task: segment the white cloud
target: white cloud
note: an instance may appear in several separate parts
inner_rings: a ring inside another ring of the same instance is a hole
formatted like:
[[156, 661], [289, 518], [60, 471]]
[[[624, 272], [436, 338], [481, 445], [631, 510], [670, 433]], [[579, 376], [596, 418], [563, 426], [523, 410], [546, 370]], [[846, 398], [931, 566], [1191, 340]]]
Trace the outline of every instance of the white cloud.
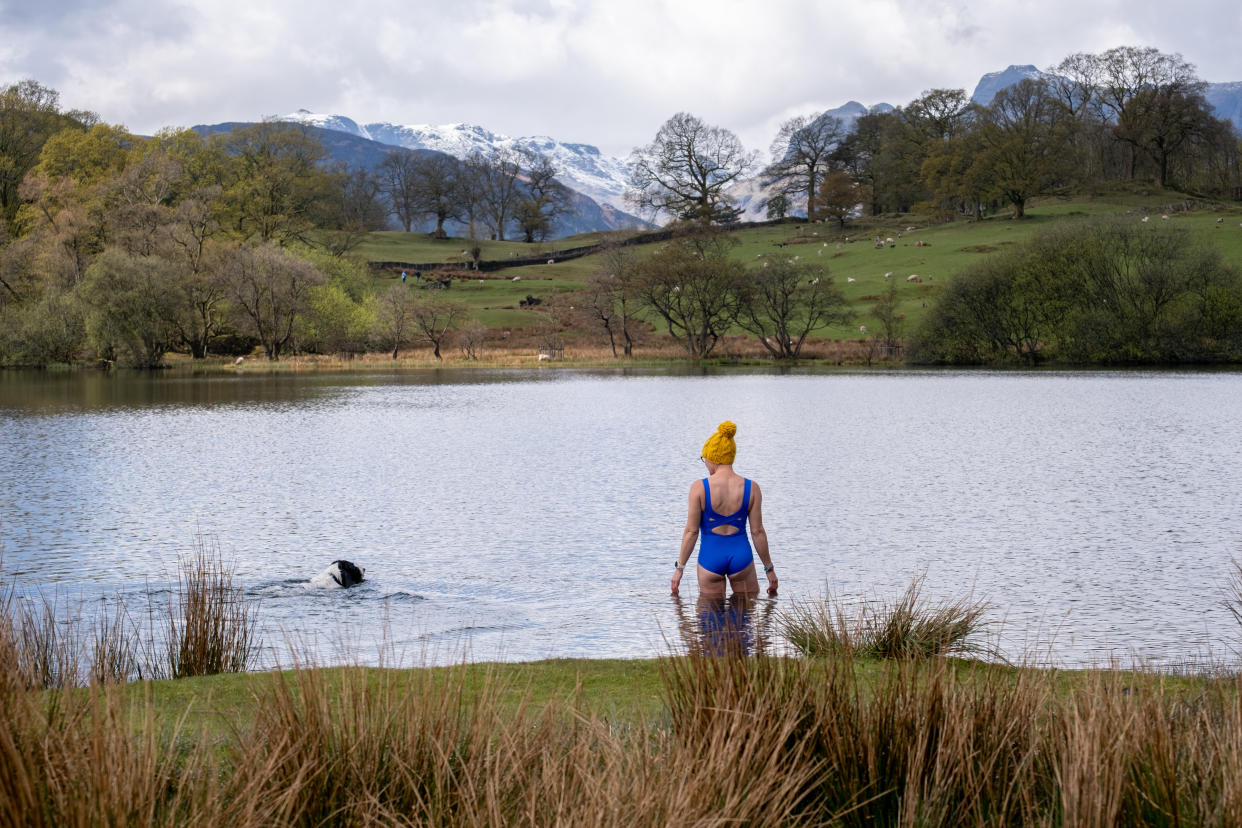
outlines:
[[1040, 5], [1014, 0], [875, 0], [862, 3], [827, 0], [467, 0], [456, 2], [365, 0], [349, 5], [314, 0], [186, 0], [151, 4], [148, 0], [82, 0], [37, 4], [16, 0], [0, 0], [0, 83], [30, 76], [60, 91], [65, 107], [93, 109], [105, 119], [144, 133], [166, 126], [259, 118], [304, 107], [369, 121], [432, 122], [470, 121], [512, 135], [542, 134], [596, 144], [617, 155], [650, 140], [665, 119], [683, 109], [738, 133], [749, 147], [765, 151], [782, 119], [847, 102], [904, 104], [928, 88], [972, 88], [982, 74], [1021, 62], [1045, 68], [1074, 52], [1140, 44], [1183, 54], [1210, 81], [1242, 80], [1234, 42], [1242, 26], [1242, 6], [1221, 0], [1184, 0], [1178, 4], [1113, 0], [1048, 0]]

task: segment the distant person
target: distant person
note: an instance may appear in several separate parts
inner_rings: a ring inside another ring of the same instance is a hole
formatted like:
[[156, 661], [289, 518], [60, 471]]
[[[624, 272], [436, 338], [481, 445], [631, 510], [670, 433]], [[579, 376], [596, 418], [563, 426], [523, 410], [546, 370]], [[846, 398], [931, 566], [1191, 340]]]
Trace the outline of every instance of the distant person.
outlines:
[[[751, 541], [765, 569], [768, 596], [777, 595], [778, 581], [771, 559], [761, 514], [762, 495], [758, 484], [737, 474], [732, 468], [737, 448], [733, 439], [737, 429], [734, 423], [725, 420], [703, 446], [701, 456], [709, 475], [690, 486], [687, 521], [684, 528], [680, 552], [671, 581], [671, 593], [677, 596], [683, 571], [698, 540], [699, 546], [697, 574], [700, 596], [724, 596], [727, 582], [735, 594], [753, 597], [760, 594]], [[750, 539], [745, 531], [749, 521]]]
[[407, 281], [407, 274], [404, 270], [401, 274], [401, 282], [404, 283]]

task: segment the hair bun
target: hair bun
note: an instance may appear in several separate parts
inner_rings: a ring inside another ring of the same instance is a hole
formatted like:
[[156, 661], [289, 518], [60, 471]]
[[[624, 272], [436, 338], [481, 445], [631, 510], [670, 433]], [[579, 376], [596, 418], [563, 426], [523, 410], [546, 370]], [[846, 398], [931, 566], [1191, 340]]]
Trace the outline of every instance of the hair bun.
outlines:
[[724, 436], [730, 438], [735, 436], [737, 429], [736, 425], [730, 421], [723, 421], [718, 427], [718, 432]]

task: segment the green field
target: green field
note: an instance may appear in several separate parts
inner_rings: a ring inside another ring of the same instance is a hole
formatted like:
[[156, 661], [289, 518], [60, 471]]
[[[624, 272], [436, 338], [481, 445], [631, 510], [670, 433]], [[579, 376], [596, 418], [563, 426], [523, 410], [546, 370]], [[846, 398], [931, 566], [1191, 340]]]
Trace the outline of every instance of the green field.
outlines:
[[[870, 309], [890, 285], [884, 274], [892, 273], [907, 326], [917, 324], [938, 289], [960, 272], [988, 256], [1018, 244], [1053, 225], [1104, 216], [1124, 216], [1187, 228], [1218, 246], [1226, 262], [1242, 265], [1242, 205], [1215, 205], [1162, 217], [1165, 206], [1185, 199], [1174, 193], [1122, 193], [1105, 196], [1039, 200], [1029, 203], [1026, 218], [1014, 221], [1005, 214], [976, 221], [961, 220], [936, 224], [914, 215], [896, 215], [850, 221], [843, 229], [833, 224], [786, 224], [743, 228], [735, 232], [739, 243], [732, 254], [752, 269], [781, 258], [822, 266], [851, 303], [857, 318], [850, 325], [816, 331], [817, 336], [838, 339], [863, 338], [858, 326], [865, 325], [873, 336], [878, 327]], [[567, 261], [497, 270], [454, 282], [450, 296], [468, 304], [472, 317], [493, 328], [532, 328], [540, 321], [541, 311], [518, 307], [527, 295], [544, 299], [581, 289], [599, 265], [597, 255]], [[357, 252], [370, 261], [443, 262], [447, 265], [463, 265], [462, 252], [470, 243], [461, 239], [433, 240], [422, 234], [386, 232], [371, 235]], [[590, 234], [530, 245], [520, 242], [481, 242], [484, 261], [547, 254], [553, 259], [555, 251], [599, 243], [605, 234]], [[398, 272], [376, 271], [377, 290], [397, 279]], [[876, 249], [875, 237], [886, 240], [883, 247]], [[653, 250], [656, 245], [644, 245], [639, 252]], [[921, 282], [907, 281], [911, 275], [919, 275]]]

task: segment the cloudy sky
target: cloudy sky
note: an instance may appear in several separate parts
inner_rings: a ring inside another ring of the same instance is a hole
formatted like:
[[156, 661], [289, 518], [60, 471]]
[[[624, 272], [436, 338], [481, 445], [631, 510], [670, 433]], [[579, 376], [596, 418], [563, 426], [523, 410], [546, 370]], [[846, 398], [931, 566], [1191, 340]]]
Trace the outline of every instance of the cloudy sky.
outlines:
[[304, 108], [366, 122], [431, 123], [471, 122], [510, 136], [541, 135], [596, 145], [617, 156], [650, 141], [664, 119], [681, 110], [736, 132], [748, 147], [766, 151], [781, 120], [854, 101], [902, 105], [929, 88], [973, 88], [982, 74], [1020, 63], [1047, 68], [1073, 52], [1098, 52], [1117, 45], [1151, 46], [1184, 55], [1207, 81], [1242, 81], [1242, 3], [1230, 0], [850, 0], [354, 0], [0, 0], [0, 85], [31, 77], [59, 91], [62, 107], [89, 110], [144, 135], [166, 126], [255, 120]]

